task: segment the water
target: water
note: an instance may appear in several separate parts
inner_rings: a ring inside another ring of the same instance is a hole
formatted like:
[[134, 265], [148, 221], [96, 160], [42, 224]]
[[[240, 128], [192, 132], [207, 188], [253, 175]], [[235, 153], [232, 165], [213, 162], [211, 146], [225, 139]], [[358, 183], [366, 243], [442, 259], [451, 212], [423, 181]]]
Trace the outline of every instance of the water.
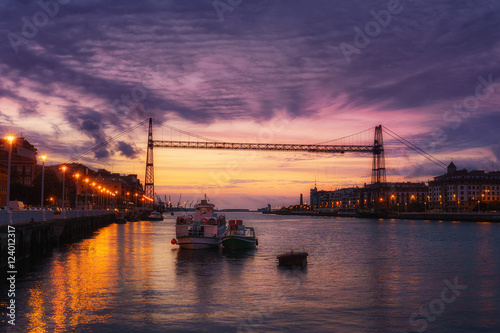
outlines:
[[[276, 216], [252, 213], [233, 213], [226, 217], [243, 219], [247, 225], [255, 227], [259, 238], [259, 249], [242, 254], [236, 254], [220, 250], [208, 251], [183, 251], [169, 243], [174, 235], [174, 217], [170, 216], [163, 222], [136, 222], [123, 225], [113, 224], [96, 232], [94, 237], [54, 251], [52, 256], [41, 261], [17, 281], [17, 318], [15, 328], [6, 324], [4, 315], [1, 329], [14, 332], [321, 332], [498, 332], [500, 327], [500, 225], [487, 223], [464, 223], [336, 218]], [[291, 250], [310, 252], [306, 270], [277, 268], [276, 255]], [[456, 285], [454, 293], [448, 289], [447, 284]]]

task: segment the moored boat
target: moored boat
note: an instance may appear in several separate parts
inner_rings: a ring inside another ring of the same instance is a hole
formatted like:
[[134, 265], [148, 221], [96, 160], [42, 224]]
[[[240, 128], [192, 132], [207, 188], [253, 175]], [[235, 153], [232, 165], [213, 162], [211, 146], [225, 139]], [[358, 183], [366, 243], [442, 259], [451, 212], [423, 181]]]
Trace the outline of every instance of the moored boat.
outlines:
[[207, 202], [206, 196], [200, 203], [195, 205], [195, 210], [194, 215], [190, 214], [177, 217], [176, 228], [176, 238], [172, 240], [172, 244], [176, 244], [185, 249], [204, 249], [217, 247], [222, 243], [222, 239], [226, 234], [226, 221], [224, 215], [216, 215], [214, 212], [215, 205]]
[[255, 234], [255, 231], [253, 227], [246, 227], [242, 224], [242, 220], [229, 220], [229, 228], [227, 231], [226, 236], [222, 238], [222, 243], [224, 248], [232, 250], [238, 250], [251, 249], [255, 248], [258, 244], [258, 240]]
[[156, 211], [154, 211], [148, 216], [147, 220], [152, 221], [163, 221], [163, 216], [160, 212]]

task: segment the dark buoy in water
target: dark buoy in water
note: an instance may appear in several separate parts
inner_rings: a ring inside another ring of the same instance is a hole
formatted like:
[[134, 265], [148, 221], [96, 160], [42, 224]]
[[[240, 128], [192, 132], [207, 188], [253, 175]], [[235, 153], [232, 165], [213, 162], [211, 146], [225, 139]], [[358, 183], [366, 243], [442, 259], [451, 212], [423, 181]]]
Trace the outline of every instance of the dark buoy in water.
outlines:
[[171, 241], [171, 244], [175, 245], [177, 242], [175, 238], [174, 237]]
[[307, 266], [307, 259], [308, 253], [304, 252], [299, 253], [291, 251], [292, 252], [285, 253], [277, 256], [279, 263], [278, 265], [284, 267], [300, 266], [304, 268], [305, 267]]

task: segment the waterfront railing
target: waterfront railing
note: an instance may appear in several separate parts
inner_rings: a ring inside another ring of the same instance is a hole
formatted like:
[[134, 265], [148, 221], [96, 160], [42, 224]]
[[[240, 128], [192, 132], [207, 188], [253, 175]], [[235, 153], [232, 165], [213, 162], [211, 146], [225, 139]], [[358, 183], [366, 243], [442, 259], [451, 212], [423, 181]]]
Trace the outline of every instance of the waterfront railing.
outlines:
[[11, 224], [31, 222], [42, 222], [46, 221], [64, 219], [81, 217], [90, 216], [98, 216], [110, 214], [114, 213], [113, 211], [105, 210], [66, 210], [59, 213], [61, 214], [55, 214], [55, 212], [51, 210], [12, 210], [10, 211], [4, 210], [0, 212], [0, 225], [7, 224]]

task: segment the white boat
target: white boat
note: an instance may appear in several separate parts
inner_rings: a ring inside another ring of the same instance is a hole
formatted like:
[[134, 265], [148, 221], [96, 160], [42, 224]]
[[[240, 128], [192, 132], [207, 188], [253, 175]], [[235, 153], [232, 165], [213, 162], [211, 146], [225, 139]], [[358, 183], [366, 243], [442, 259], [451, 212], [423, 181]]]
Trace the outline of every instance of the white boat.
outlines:
[[154, 211], [148, 216], [147, 220], [152, 221], [163, 221], [163, 216], [160, 212], [156, 211]]
[[226, 234], [226, 220], [224, 215], [216, 215], [214, 212], [215, 205], [208, 202], [206, 198], [199, 203], [195, 205], [195, 210], [194, 214], [188, 214], [177, 218], [176, 227], [176, 238], [172, 240], [172, 244], [176, 244], [185, 249], [204, 249], [217, 247], [222, 243], [222, 239]]

